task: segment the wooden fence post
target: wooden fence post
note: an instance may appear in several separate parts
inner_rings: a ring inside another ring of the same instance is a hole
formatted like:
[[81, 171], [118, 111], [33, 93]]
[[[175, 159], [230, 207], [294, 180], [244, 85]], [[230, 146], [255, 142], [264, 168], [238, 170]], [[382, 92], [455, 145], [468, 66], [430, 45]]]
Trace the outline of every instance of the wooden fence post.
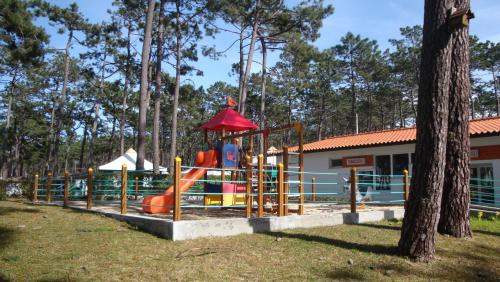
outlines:
[[351, 183], [350, 188], [351, 192], [350, 195], [351, 213], [356, 213], [356, 172], [356, 168], [352, 166], [351, 171], [350, 181]]
[[406, 168], [404, 171], [403, 169], [403, 174], [404, 180], [403, 178], [404, 186], [404, 202], [406, 206], [406, 201], [408, 200], [409, 196], [408, 176], [408, 171]]
[[285, 216], [288, 215], [288, 205], [289, 181], [289, 177], [288, 173], [289, 169], [289, 155], [288, 146], [283, 146], [283, 159], [282, 157], [283, 163], [283, 192], [282, 190], [283, 196], [283, 212]]
[[33, 195], [33, 202], [37, 202], [38, 192], [39, 180], [39, 176], [40, 175], [36, 174], [34, 180], [34, 185], [33, 190], [34, 188]]
[[88, 168], [88, 172], [87, 187], [87, 209], [91, 209], [92, 207], [92, 193], [93, 187], [92, 183], [93, 179], [93, 170], [92, 168]]
[[120, 210], [121, 214], [126, 214], [127, 212], [127, 191], [128, 187], [127, 182], [127, 165], [125, 164], [122, 165], [121, 182], [121, 206]]
[[181, 200], [180, 193], [180, 189], [181, 167], [181, 159], [178, 155], [175, 159], [174, 174], [174, 199], [173, 220], [178, 222], [181, 218], [181, 210], [180, 206]]
[[303, 216], [304, 212], [304, 153], [303, 149], [304, 143], [304, 130], [303, 126], [299, 122], [299, 171], [300, 169], [299, 176], [299, 210], [298, 214]]
[[252, 213], [252, 199], [251, 195], [252, 191], [252, 174], [251, 157], [247, 153], [246, 158], [246, 166], [247, 164], [246, 173], [246, 198], [245, 196], [246, 202], [246, 213], [245, 211], [246, 218], [250, 218]]
[[263, 186], [264, 182], [263, 169], [263, 154], [259, 154], [258, 157], [258, 202], [257, 217], [259, 218], [263, 217], [264, 205], [264, 201], [263, 192], [264, 188]]
[[50, 171], [48, 172], [47, 185], [47, 203], [51, 203], [51, 196], [52, 180], [52, 172]]
[[63, 206], [66, 207], [68, 206], [69, 186], [69, 173], [66, 171], [65, 170], [64, 177], [64, 197]]
[[283, 193], [284, 187], [284, 167], [283, 163], [280, 162], [278, 165], [278, 195], [277, 199], [278, 205], [278, 216], [280, 216], [280, 217], [284, 215], [283, 203], [284, 201]]
[[137, 200], [138, 196], [138, 178], [136, 175], [135, 180], [135, 194], [134, 199]]
[[314, 177], [312, 177], [311, 181], [311, 185], [312, 201], [315, 202], [316, 200], [316, 178]]

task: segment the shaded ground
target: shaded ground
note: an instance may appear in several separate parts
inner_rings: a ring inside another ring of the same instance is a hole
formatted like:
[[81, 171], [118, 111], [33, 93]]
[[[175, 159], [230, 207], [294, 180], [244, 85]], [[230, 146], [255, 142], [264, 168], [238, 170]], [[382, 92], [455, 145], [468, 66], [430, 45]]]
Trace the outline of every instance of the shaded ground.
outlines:
[[280, 232], [177, 242], [168, 241], [136, 230], [123, 223], [98, 215], [50, 206], [33, 206], [28, 203], [13, 201], [0, 201], [0, 280], [42, 280], [46, 281], [63, 280], [83, 281], [90, 280], [110, 281], [151, 280], [330, 280], [401, 280], [496, 281], [500, 276], [500, 220], [473, 220], [474, 239], [462, 240], [438, 236], [437, 256], [433, 263], [427, 264], [414, 263], [395, 255], [395, 247], [399, 238], [399, 222], [383, 222], [359, 225], [346, 225], [309, 229], [298, 229]]

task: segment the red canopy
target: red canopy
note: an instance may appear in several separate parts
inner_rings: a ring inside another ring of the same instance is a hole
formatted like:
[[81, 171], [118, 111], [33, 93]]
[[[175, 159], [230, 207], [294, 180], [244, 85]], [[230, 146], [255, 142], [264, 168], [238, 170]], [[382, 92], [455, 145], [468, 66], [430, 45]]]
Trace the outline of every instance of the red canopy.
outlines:
[[235, 132], [253, 129], [257, 129], [259, 127], [233, 109], [228, 107], [224, 110], [218, 113], [211, 119], [207, 122], [201, 126], [201, 128], [214, 131], [219, 131], [223, 128], [227, 131]]

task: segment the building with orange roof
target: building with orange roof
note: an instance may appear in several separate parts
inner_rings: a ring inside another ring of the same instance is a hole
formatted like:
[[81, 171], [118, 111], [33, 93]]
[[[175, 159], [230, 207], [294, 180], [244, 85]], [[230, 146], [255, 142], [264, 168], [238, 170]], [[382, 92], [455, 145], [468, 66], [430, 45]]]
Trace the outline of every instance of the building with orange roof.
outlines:
[[[396, 129], [337, 136], [314, 142], [304, 144], [304, 168], [306, 172], [317, 172], [317, 175], [307, 173], [305, 177], [306, 183], [310, 183], [313, 175], [317, 182], [338, 183], [338, 185], [317, 186], [317, 192], [331, 192], [334, 188], [340, 191], [345, 188], [351, 166], [356, 167], [359, 174], [359, 182], [367, 184], [364, 189], [373, 190], [375, 195], [382, 191], [402, 191], [402, 175], [404, 169], [408, 169], [411, 175], [416, 138], [416, 128], [403, 128]], [[500, 188], [495, 189], [494, 178], [499, 180], [497, 187], [500, 183], [500, 117], [472, 120], [470, 124], [471, 150], [471, 176], [473, 182], [477, 181], [482, 188], [480, 195], [472, 199], [473, 203], [496, 203], [500, 206]], [[291, 147], [289, 151], [296, 151], [298, 147]], [[390, 197], [398, 197], [396, 193], [392, 193]], [[292, 163], [294, 155], [290, 155]], [[311, 188], [306, 186], [306, 191]], [[336, 176], [328, 173], [338, 174]]]

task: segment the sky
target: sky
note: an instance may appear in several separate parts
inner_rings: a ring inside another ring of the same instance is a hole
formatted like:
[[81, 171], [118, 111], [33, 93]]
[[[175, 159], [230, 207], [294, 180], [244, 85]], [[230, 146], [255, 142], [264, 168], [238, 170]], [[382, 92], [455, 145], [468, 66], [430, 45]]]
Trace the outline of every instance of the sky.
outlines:
[[[324, 20], [320, 38], [313, 43], [319, 50], [331, 47], [339, 43], [342, 36], [349, 32], [377, 41], [382, 50], [391, 47], [387, 39], [400, 38], [399, 28], [405, 26], [422, 25], [424, 0], [324, 0], [325, 4], [332, 4], [335, 10], [333, 14]], [[232, 64], [238, 61], [239, 56], [236, 44], [233, 48], [228, 51], [225, 56], [215, 61], [200, 55], [199, 61], [195, 63], [196, 67], [204, 72], [204, 76], [185, 76], [182, 83], [189, 83], [207, 88], [217, 81], [224, 81], [233, 85], [237, 85], [237, 77], [229, 76]], [[471, 22], [470, 33], [478, 36], [481, 41], [489, 40], [495, 42], [500, 42], [500, 0], [471, 0], [471, 8], [475, 15]], [[76, 0], [81, 12], [90, 22], [95, 23], [109, 20], [108, 9], [112, 9], [111, 0]], [[205, 38], [200, 41], [199, 45], [215, 46], [217, 50], [224, 50], [236, 39], [235, 35], [222, 32], [214, 38]], [[51, 36], [50, 48], [63, 48], [65, 44], [65, 37], [57, 34], [56, 29], [52, 27], [44, 20], [38, 20], [37, 24], [44, 26]], [[49, 2], [65, 8], [73, 1], [67, 0], [51, 0]], [[278, 53], [270, 54], [269, 65], [273, 64], [278, 58]], [[72, 56], [76, 56], [83, 50], [77, 46], [72, 49]], [[166, 65], [165, 70], [171, 74], [175, 73], [172, 68]], [[289, 0], [285, 2], [291, 6], [300, 1]], [[259, 64], [254, 64], [253, 71], [257, 72], [260, 68]], [[257, 54], [253, 57], [258, 61], [261, 54]]]

